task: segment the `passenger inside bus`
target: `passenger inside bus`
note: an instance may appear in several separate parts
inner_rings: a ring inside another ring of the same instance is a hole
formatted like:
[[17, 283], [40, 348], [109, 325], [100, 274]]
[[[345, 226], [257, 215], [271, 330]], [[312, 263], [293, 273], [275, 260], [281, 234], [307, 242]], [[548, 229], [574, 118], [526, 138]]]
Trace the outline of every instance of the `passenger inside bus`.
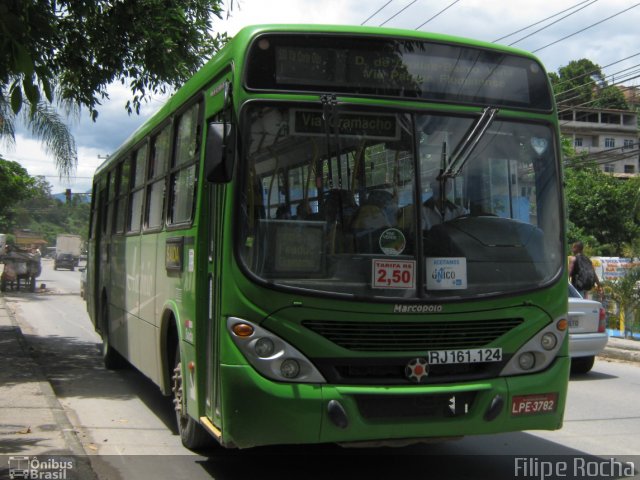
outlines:
[[[450, 180], [445, 178], [441, 181], [435, 180], [430, 183], [430, 187], [433, 195], [423, 203], [422, 215], [423, 229], [430, 230], [433, 226], [456, 218], [468, 214], [468, 210], [461, 206], [456, 204], [449, 199], [452, 184]], [[445, 190], [443, 195], [441, 189], [443, 183]]]

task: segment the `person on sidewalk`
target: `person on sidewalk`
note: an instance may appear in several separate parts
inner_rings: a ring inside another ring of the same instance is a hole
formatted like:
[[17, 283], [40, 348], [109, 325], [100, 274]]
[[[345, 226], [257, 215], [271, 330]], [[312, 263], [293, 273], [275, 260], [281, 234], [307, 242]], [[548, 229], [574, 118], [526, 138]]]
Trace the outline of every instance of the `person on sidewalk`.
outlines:
[[588, 292], [595, 287], [600, 294], [602, 291], [602, 286], [593, 266], [590, 258], [583, 254], [584, 244], [580, 241], [575, 241], [572, 246], [572, 250], [573, 256], [570, 257], [569, 266], [569, 278], [572, 285], [576, 288], [583, 298], [588, 298]]

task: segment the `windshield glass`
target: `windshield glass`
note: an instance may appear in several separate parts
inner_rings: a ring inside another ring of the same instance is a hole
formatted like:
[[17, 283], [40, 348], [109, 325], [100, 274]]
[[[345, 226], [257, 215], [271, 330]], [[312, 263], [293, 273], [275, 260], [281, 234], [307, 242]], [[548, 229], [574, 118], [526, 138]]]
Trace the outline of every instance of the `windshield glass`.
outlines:
[[[251, 274], [270, 284], [369, 298], [377, 297], [437, 300], [521, 291], [551, 280], [562, 267], [561, 211], [552, 129], [547, 125], [492, 119], [474, 139], [471, 149], [465, 139], [478, 123], [478, 116], [429, 115], [313, 106], [268, 105], [253, 103], [244, 113], [240, 232], [240, 257]], [[459, 145], [465, 146], [464, 161], [457, 161]], [[458, 167], [449, 169], [452, 160]]]

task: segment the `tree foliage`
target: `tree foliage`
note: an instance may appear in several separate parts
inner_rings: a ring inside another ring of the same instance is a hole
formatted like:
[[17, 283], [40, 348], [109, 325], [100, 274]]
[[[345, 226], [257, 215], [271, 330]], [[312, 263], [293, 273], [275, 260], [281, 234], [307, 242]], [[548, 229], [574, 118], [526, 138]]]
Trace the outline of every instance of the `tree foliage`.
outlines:
[[0, 229], [4, 226], [3, 232], [12, 221], [16, 214], [12, 208], [23, 199], [28, 197], [35, 182], [33, 178], [29, 176], [28, 172], [17, 162], [5, 160], [0, 156]]
[[25, 169], [15, 162], [5, 160], [0, 157], [0, 233], [9, 233], [18, 229], [34, 231], [54, 245], [57, 234], [68, 233], [77, 234], [86, 239], [89, 220], [89, 202], [80, 195], [75, 195], [70, 203], [60, 201], [52, 195], [51, 184], [42, 177], [31, 177]]
[[632, 243], [640, 234], [638, 219], [640, 203], [640, 178], [632, 178], [625, 180], [618, 179], [600, 170], [597, 165], [574, 161], [565, 170], [565, 190], [570, 227], [569, 232], [569, 243], [579, 239], [590, 243], [589, 238], [595, 239], [599, 245], [597, 253], [608, 255], [622, 255], [625, 246]]
[[5, 0], [0, 3], [0, 29], [2, 36], [0, 43], [0, 140], [10, 145], [15, 143], [16, 121], [22, 121], [36, 138], [42, 140], [47, 151], [53, 156], [60, 176], [68, 176], [75, 169], [77, 162], [76, 146], [72, 135], [56, 108], [62, 106], [67, 109], [87, 108], [95, 122], [102, 101], [108, 98], [107, 86], [117, 80], [129, 86], [132, 96], [125, 106], [129, 113], [138, 112], [141, 106], [152, 94], [164, 93], [166, 88], [180, 87], [226, 40], [226, 34], [212, 34], [212, 15], [221, 16], [222, 0]]
[[15, 114], [19, 112], [25, 100], [34, 105], [45, 98], [52, 103], [55, 93], [64, 101], [88, 108], [95, 120], [101, 100], [107, 98], [107, 85], [118, 80], [130, 86], [133, 97], [127, 104], [128, 111], [139, 110], [141, 103], [151, 94], [163, 91], [166, 85], [176, 87], [185, 82], [224, 41], [225, 35], [212, 35], [212, 15], [221, 16], [221, 0], [185, 0], [179, 1], [149, 0], [10, 0], [0, 3], [0, 24], [4, 39], [0, 44], [0, 84]]
[[574, 107], [624, 109], [629, 109], [621, 89], [609, 84], [600, 66], [587, 59], [573, 60], [567, 65], [559, 69], [557, 74], [551, 72], [550, 77], [558, 104], [562, 107]]

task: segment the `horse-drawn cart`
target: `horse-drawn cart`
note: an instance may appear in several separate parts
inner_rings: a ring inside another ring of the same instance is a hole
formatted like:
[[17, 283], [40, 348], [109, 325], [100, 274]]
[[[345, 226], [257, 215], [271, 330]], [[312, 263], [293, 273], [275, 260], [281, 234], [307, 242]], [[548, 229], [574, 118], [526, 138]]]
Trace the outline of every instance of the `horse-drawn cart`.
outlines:
[[17, 249], [13, 248], [12, 250], [0, 256], [0, 263], [4, 264], [3, 272], [0, 278], [0, 291], [6, 291], [7, 287], [14, 288], [19, 291], [21, 283], [32, 292], [35, 292], [36, 279], [41, 273], [41, 269], [40, 254]]

